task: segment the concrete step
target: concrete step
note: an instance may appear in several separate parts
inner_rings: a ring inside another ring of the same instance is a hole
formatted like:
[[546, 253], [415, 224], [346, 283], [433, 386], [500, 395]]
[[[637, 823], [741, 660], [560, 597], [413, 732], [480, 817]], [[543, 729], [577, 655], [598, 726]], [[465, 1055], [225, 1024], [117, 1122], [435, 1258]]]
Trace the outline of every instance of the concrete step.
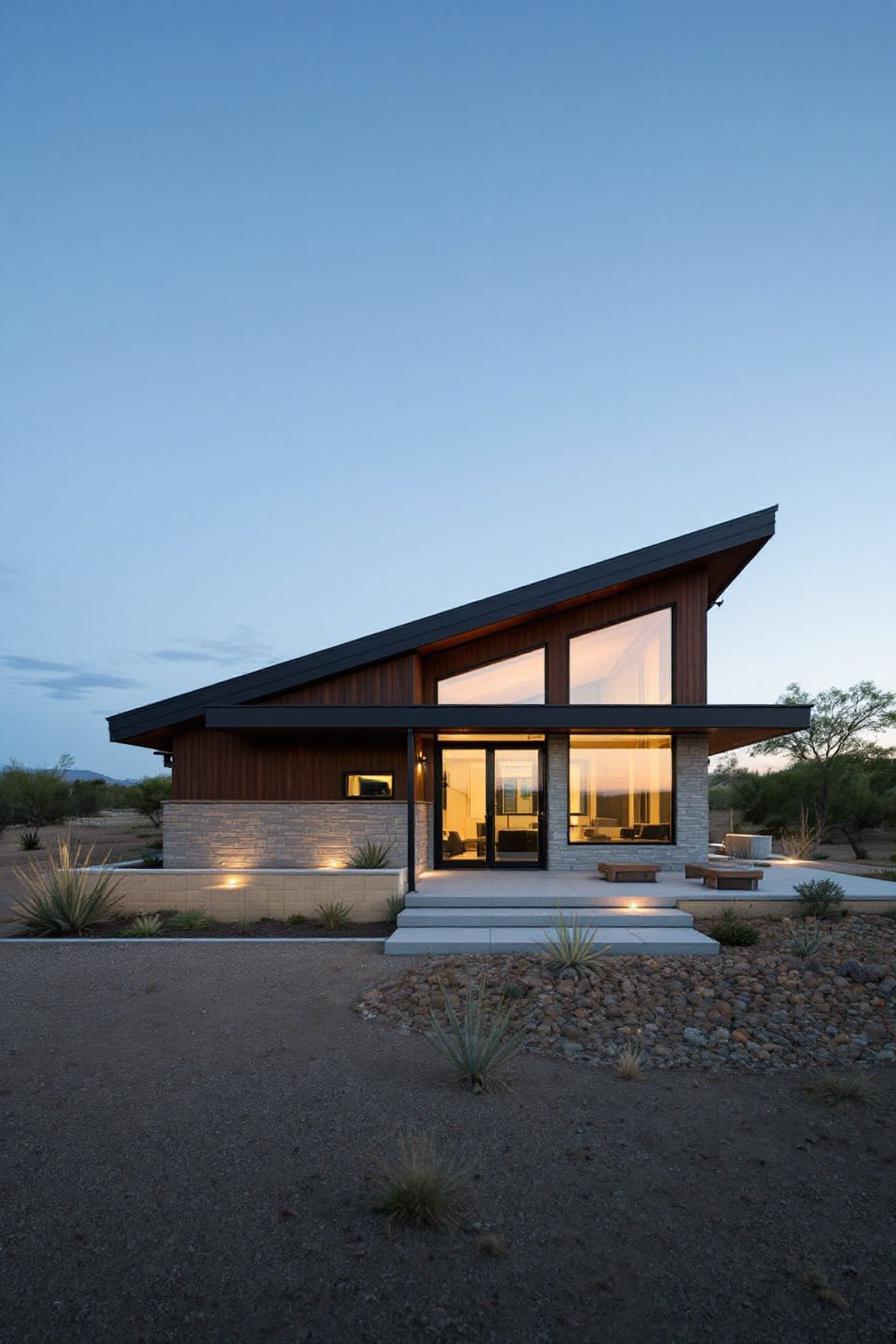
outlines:
[[[463, 909], [528, 908], [543, 909], [545, 905], [545, 891], [529, 893], [520, 887], [506, 892], [490, 890], [483, 884], [483, 891], [472, 894], [447, 890], [443, 893], [435, 893], [416, 891], [406, 893], [406, 908], [440, 908]], [[643, 889], [637, 890], [614, 889], [614, 884], [596, 883], [593, 893], [572, 888], [562, 894], [563, 908], [589, 909], [629, 908], [633, 903], [639, 908], [668, 909], [675, 908], [680, 898], [679, 894], [644, 893]]]
[[574, 907], [500, 907], [485, 906], [476, 908], [426, 907], [407, 908], [397, 917], [398, 928], [505, 927], [531, 927], [552, 928], [560, 915], [565, 925], [577, 924], [590, 927], [692, 927], [693, 916], [683, 911], [664, 908]]
[[[386, 955], [525, 953], [541, 951], [545, 945], [545, 930], [529, 927], [499, 927], [491, 928], [469, 926], [453, 928], [400, 928], [386, 941], [384, 949]], [[595, 942], [595, 946], [605, 949], [604, 955], [717, 955], [720, 948], [717, 942], [689, 928], [608, 928]]]

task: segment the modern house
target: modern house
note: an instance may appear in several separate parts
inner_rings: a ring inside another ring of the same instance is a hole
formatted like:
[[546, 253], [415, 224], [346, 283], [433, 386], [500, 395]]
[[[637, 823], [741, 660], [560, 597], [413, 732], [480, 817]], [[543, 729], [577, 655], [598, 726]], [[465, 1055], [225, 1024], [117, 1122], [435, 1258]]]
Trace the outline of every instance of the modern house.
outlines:
[[642, 857], [669, 869], [705, 859], [708, 846], [708, 757], [807, 727], [809, 710], [802, 706], [708, 704], [707, 699], [707, 616], [734, 579], [774, 534], [775, 507], [114, 716], [109, 719], [111, 739], [164, 753], [173, 768], [173, 801], [165, 808], [164, 863], [173, 868], [311, 868], [343, 863], [362, 840], [387, 841], [397, 865], [407, 864], [411, 889], [417, 872], [431, 867], [467, 871], [481, 868], [594, 871], [598, 860]]

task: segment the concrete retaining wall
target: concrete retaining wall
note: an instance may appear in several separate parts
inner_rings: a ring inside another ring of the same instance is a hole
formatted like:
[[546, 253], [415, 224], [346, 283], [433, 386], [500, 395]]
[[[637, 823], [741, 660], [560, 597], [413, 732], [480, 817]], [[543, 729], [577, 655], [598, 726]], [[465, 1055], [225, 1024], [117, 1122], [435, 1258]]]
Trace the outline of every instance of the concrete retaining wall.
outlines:
[[223, 872], [218, 869], [127, 869], [119, 869], [116, 893], [121, 913], [129, 914], [146, 911], [201, 909], [220, 920], [273, 918], [281, 921], [296, 913], [313, 920], [321, 903], [343, 902], [351, 906], [350, 922], [377, 922], [386, 918], [388, 898], [404, 894], [407, 888], [407, 868], [361, 870], [357, 869], [266, 870], [236, 869]]

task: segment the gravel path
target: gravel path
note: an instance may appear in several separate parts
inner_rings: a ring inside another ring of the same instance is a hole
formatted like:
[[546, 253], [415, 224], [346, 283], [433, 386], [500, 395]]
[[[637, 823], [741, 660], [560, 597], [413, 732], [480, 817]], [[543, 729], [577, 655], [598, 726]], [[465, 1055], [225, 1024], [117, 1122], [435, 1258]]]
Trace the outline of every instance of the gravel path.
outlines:
[[[651, 1071], [643, 1083], [622, 1083], [609, 1071], [526, 1055], [515, 1064], [507, 1090], [477, 1098], [457, 1088], [424, 1038], [361, 1018], [352, 1008], [367, 990], [395, 976], [395, 967], [370, 945], [93, 944], [86, 946], [0, 946], [2, 1189], [0, 1193], [0, 1340], [2, 1344], [196, 1341], [355, 1342], [486, 1341], [490, 1344], [624, 1342], [889, 1341], [896, 1327], [893, 1281], [896, 1068], [883, 1066], [871, 1073], [872, 1101], [849, 1109], [807, 1099], [796, 1075]], [[430, 1128], [474, 1163], [464, 1216], [445, 1232], [387, 1231], [373, 1205], [375, 1161], [408, 1125]], [[506, 1254], [487, 1256], [479, 1245], [486, 1233], [505, 1239]], [[840, 1293], [843, 1305], [822, 1301], [806, 1276]]]

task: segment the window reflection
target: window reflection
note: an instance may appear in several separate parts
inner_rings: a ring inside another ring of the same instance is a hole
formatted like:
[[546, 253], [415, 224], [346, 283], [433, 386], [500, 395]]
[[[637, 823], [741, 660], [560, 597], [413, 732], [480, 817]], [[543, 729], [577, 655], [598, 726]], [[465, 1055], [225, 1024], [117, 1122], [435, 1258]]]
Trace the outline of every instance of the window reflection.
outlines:
[[545, 660], [544, 649], [540, 648], [495, 662], [440, 680], [437, 684], [437, 704], [545, 704]]
[[571, 737], [569, 756], [569, 843], [608, 844], [640, 843], [663, 844], [672, 842], [672, 740], [665, 736], [628, 736], [600, 737], [591, 735]]
[[672, 700], [671, 609], [667, 608], [577, 636], [570, 640], [570, 704], [667, 704]]

